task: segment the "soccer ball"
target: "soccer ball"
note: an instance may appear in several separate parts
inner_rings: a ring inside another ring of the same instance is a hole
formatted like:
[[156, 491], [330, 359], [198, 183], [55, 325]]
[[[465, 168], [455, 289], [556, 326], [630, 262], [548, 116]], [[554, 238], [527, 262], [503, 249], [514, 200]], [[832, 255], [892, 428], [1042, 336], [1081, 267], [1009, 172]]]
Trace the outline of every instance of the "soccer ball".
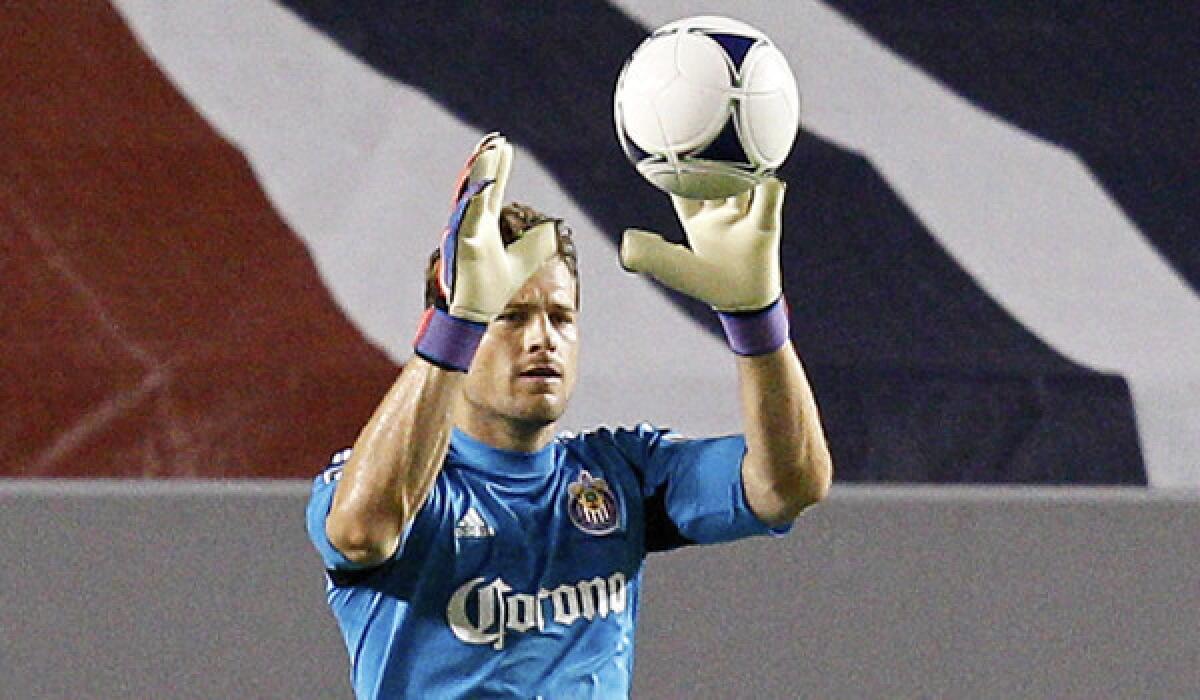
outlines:
[[799, 125], [799, 97], [796, 81], [782, 53], [763, 33], [748, 25], [725, 17], [705, 16], [680, 19], [655, 30], [630, 56], [618, 77], [614, 98], [614, 117], [618, 138], [627, 157], [648, 181], [667, 192], [691, 199], [716, 199], [738, 195], [775, 172], [791, 150]]

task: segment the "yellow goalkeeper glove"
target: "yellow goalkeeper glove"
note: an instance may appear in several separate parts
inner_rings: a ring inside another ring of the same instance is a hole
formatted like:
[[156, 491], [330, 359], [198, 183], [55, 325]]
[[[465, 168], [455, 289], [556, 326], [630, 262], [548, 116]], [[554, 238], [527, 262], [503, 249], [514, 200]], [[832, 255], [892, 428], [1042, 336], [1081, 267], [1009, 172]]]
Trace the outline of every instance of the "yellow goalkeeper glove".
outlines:
[[782, 286], [779, 254], [785, 185], [776, 178], [769, 178], [744, 194], [724, 200], [691, 200], [672, 195], [672, 200], [688, 241], [688, 246], [670, 243], [655, 233], [634, 229], [625, 231], [620, 250], [621, 265], [629, 271], [648, 274], [670, 288], [709, 304], [717, 311], [734, 350], [743, 355], [763, 354], [778, 348], [787, 340], [787, 310], [781, 300]]
[[417, 353], [434, 364], [453, 370], [466, 371], [489, 322], [502, 311], [512, 296], [556, 250], [554, 221], [544, 222], [525, 231], [520, 239], [505, 247], [500, 234], [499, 219], [513, 158], [513, 147], [499, 133], [490, 133], [480, 141], [465, 165], [456, 190], [454, 211], [443, 234], [438, 271], [440, 298], [435, 307], [426, 310], [414, 345]]

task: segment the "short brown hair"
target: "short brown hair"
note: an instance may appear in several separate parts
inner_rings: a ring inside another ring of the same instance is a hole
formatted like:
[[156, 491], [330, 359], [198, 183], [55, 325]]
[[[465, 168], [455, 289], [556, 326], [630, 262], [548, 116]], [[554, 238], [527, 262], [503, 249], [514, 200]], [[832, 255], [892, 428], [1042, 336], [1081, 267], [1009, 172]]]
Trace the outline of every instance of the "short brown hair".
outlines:
[[[580, 293], [576, 250], [570, 229], [563, 220], [546, 215], [526, 205], [514, 202], [506, 205], [502, 208], [499, 219], [499, 226], [502, 242], [507, 246], [519, 239], [525, 231], [544, 222], [551, 221], [555, 224], [556, 251], [555, 255], [562, 260], [575, 280], [575, 302], [578, 309]], [[441, 296], [437, 275], [441, 253], [440, 246], [431, 253], [425, 276], [425, 308], [434, 307], [446, 310], [446, 300]]]

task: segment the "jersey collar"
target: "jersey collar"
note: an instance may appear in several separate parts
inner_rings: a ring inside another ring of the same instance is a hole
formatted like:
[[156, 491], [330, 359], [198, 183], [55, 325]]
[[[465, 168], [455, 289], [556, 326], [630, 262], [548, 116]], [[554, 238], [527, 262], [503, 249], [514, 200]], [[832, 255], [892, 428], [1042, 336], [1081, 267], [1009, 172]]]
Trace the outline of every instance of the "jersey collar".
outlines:
[[450, 451], [470, 468], [508, 478], [520, 478], [526, 476], [544, 476], [554, 469], [556, 440], [552, 440], [547, 446], [535, 452], [525, 452], [501, 449], [491, 446], [468, 435], [456, 427], [452, 430], [450, 442]]

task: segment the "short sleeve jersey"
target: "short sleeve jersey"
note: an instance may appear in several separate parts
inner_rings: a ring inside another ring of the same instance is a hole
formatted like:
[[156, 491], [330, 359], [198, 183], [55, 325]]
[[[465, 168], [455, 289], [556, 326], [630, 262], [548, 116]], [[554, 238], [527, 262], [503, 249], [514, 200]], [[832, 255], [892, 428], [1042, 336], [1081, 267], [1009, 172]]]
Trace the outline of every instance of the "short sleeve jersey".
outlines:
[[641, 567], [646, 554], [694, 543], [714, 543], [760, 534], [784, 532], [767, 528], [746, 505], [740, 467], [746, 444], [740, 436], [688, 440], [645, 425], [561, 435], [538, 453], [497, 450], [455, 429], [445, 463], [427, 499], [403, 534], [395, 555], [380, 565], [358, 568], [330, 544], [324, 526], [348, 451], [342, 451], [314, 482], [307, 514], [308, 533], [326, 566], [328, 600], [350, 653], [352, 685], [358, 698], [626, 698], [630, 690]]

